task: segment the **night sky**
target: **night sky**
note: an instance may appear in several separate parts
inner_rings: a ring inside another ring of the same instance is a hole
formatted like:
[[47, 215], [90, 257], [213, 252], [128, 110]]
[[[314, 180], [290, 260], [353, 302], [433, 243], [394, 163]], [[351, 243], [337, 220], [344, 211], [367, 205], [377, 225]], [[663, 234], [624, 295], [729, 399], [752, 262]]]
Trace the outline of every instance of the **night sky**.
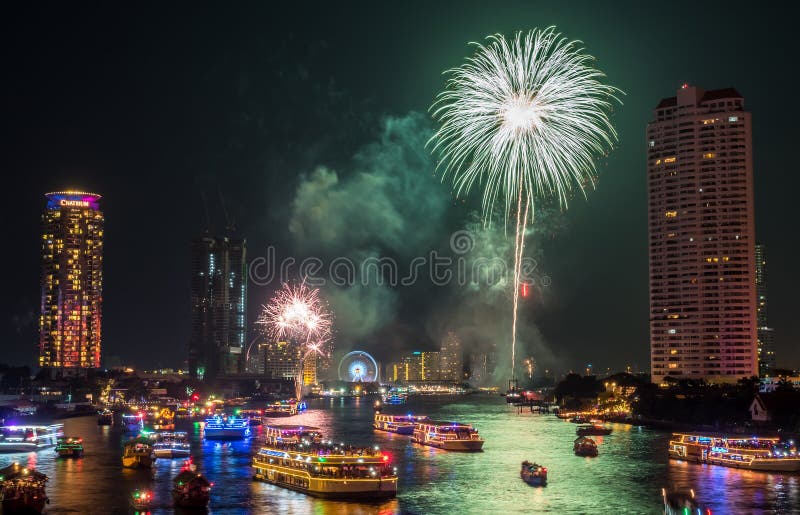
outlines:
[[[596, 370], [649, 367], [645, 148], [644, 131], [654, 106], [686, 82], [708, 89], [736, 86], [753, 112], [757, 238], [769, 248], [769, 324], [776, 328], [778, 366], [800, 366], [795, 290], [800, 281], [793, 199], [800, 183], [794, 169], [797, 128], [792, 109], [794, 64], [786, 59], [796, 53], [794, 18], [763, 4], [728, 2], [531, 2], [427, 3], [236, 3], [236, 8], [166, 7], [59, 4], [4, 11], [2, 19], [2, 168], [7, 186], [2, 208], [5, 273], [0, 308], [1, 362], [34, 364], [38, 339], [40, 222], [45, 192], [73, 188], [102, 193], [106, 224], [103, 356], [139, 366], [184, 366], [189, 332], [189, 241], [210, 225], [219, 234], [228, 223], [249, 240], [249, 257], [263, 256], [273, 244], [279, 257], [389, 255], [403, 262], [420, 253], [446, 248], [451, 233], [470, 225], [476, 200], [456, 201], [436, 176], [424, 143], [433, 125], [426, 111], [444, 84], [442, 70], [458, 65], [471, 52], [467, 44], [491, 34], [555, 25], [570, 39], [582, 39], [611, 83], [627, 93], [612, 118], [621, 140], [601, 169], [599, 184], [586, 201], [575, 199], [566, 214], [542, 215], [530, 249], [551, 284], [523, 304], [523, 343], [545, 365], [563, 371], [592, 363]], [[504, 347], [508, 302], [504, 297], [421, 284], [410, 287], [328, 292], [337, 317], [337, 349], [366, 349], [385, 361], [404, 350], [436, 348], [445, 331], [456, 328], [470, 346], [481, 349], [491, 340]], [[276, 286], [250, 289], [251, 321]]]

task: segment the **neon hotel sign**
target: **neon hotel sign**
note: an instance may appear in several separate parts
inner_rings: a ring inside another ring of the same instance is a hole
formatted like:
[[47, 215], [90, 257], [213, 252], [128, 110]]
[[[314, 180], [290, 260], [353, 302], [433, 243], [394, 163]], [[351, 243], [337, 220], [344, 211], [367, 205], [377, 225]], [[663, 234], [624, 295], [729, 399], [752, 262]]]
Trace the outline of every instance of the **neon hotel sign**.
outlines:
[[90, 207], [89, 201], [81, 200], [75, 200], [61, 199], [59, 202], [60, 206], [65, 207]]

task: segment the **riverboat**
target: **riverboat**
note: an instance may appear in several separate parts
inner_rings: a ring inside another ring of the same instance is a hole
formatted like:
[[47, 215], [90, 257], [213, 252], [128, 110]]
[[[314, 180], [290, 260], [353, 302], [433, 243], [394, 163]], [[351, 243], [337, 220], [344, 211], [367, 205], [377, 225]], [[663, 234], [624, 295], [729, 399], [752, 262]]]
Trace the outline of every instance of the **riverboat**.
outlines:
[[297, 415], [298, 411], [298, 406], [296, 403], [276, 402], [266, 406], [263, 411], [263, 417], [267, 418], [288, 417]]
[[0, 497], [3, 514], [9, 514], [18, 513], [37, 514], [41, 513], [49, 502], [46, 492], [45, 485], [48, 479], [46, 475], [30, 468], [24, 467], [16, 462], [0, 470]]
[[279, 444], [320, 444], [322, 441], [322, 434], [318, 427], [298, 425], [271, 425], [264, 426], [263, 435], [264, 440], [268, 443]]
[[674, 433], [669, 443], [669, 458], [759, 471], [794, 472], [800, 471], [800, 456], [793, 441], [782, 442], [778, 437], [766, 437], [718, 436], [699, 434]]
[[429, 417], [420, 415], [415, 416], [410, 414], [404, 415], [393, 415], [376, 412], [374, 418], [373, 427], [377, 430], [390, 432], [403, 435], [413, 435], [416, 423], [427, 421]]
[[261, 448], [253, 458], [254, 479], [262, 481], [317, 497], [350, 501], [377, 501], [395, 497], [397, 492], [397, 479], [396, 470], [390, 465], [390, 457], [374, 448], [357, 449], [352, 447], [329, 444], [279, 443], [268, 439], [267, 443]]
[[574, 442], [573, 451], [577, 456], [588, 457], [595, 457], [599, 454], [596, 442], [591, 438], [584, 436], [579, 436]]
[[664, 515], [671, 515], [704, 514], [711, 514], [710, 510], [702, 510], [695, 499], [695, 494], [693, 489], [687, 490], [682, 490], [668, 491], [662, 487], [662, 497], [664, 505]]
[[484, 442], [480, 437], [477, 430], [468, 424], [428, 421], [416, 422], [412, 435], [412, 441], [419, 444], [431, 446], [450, 451], [459, 451], [474, 452], [481, 451], [483, 446]]
[[50, 425], [12, 425], [0, 427], [0, 452], [7, 453], [34, 452], [46, 448], [54, 447], [57, 443], [57, 439], [63, 435], [63, 424], [54, 424]]
[[175, 507], [184, 508], [206, 508], [210, 500], [210, 492], [213, 484], [206, 479], [202, 474], [196, 472], [194, 465], [189, 465], [180, 472], [173, 480], [172, 496]]
[[97, 425], [102, 426], [109, 426], [113, 425], [113, 411], [106, 409], [101, 410], [103, 411], [98, 411]]
[[151, 491], [138, 489], [132, 492], [129, 501], [130, 507], [136, 511], [145, 511], [151, 509], [153, 506], [154, 497]]
[[122, 459], [123, 468], [151, 468], [155, 460], [152, 454], [152, 443], [148, 438], [142, 437], [138, 437], [125, 443]]
[[144, 413], [124, 413], [121, 417], [123, 426], [124, 426], [126, 431], [131, 432], [137, 432], [144, 428]]
[[547, 482], [547, 468], [535, 463], [532, 463], [526, 460], [522, 462], [521, 467], [520, 476], [523, 481], [532, 486], [546, 486]]
[[188, 458], [191, 454], [191, 449], [186, 432], [158, 432], [148, 434], [149, 438], [153, 441], [153, 456], [157, 458], [164, 458], [168, 459], [179, 458]]
[[66, 458], [78, 458], [82, 457], [84, 453], [83, 440], [79, 437], [60, 437], [57, 441], [55, 451], [59, 457]]
[[155, 430], [167, 431], [171, 431], [175, 429], [175, 412], [168, 408], [156, 408], [147, 415], [146, 419], [147, 425]]
[[612, 433], [612, 429], [604, 426], [601, 424], [589, 424], [587, 425], [581, 425], [576, 428], [576, 434], [579, 436], [601, 436], [608, 435]]
[[243, 439], [251, 435], [249, 420], [245, 418], [239, 418], [232, 416], [226, 419], [219, 416], [206, 419], [204, 429], [204, 439], [231, 440], [236, 440]]

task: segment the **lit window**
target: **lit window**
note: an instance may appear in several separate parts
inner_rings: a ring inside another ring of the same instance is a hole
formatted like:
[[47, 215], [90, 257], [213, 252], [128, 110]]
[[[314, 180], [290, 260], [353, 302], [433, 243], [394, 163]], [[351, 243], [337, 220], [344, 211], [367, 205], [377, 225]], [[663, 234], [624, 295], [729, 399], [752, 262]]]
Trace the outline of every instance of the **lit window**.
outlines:
[[654, 140], [650, 140], [649, 143], [649, 147], [651, 147], [651, 148], [655, 146], [655, 142]]
[[729, 122], [733, 123], [738, 121], [738, 117], [736, 116], [730, 116], [728, 119]]
[[711, 152], [707, 152], [709, 153], [704, 153], [703, 156], [704, 159], [712, 159], [715, 157], [715, 153]]
[[676, 158], [674, 157], [669, 157], [664, 159], [664, 163], [672, 163], [676, 161]]
[[677, 216], [677, 211], [667, 211], [664, 215], [668, 218], [673, 218]]

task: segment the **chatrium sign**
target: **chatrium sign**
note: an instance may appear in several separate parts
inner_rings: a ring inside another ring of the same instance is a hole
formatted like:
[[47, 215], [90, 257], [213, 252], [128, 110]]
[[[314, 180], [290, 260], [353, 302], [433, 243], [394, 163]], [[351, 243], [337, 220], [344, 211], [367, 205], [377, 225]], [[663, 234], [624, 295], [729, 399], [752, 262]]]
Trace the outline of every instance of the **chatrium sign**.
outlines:
[[58, 204], [63, 207], [89, 207], [90, 205], [89, 201], [81, 200], [77, 200], [61, 199]]
[[51, 209], [74, 208], [98, 210], [101, 196], [96, 194], [76, 191], [62, 191], [45, 194], [48, 201], [47, 208]]

